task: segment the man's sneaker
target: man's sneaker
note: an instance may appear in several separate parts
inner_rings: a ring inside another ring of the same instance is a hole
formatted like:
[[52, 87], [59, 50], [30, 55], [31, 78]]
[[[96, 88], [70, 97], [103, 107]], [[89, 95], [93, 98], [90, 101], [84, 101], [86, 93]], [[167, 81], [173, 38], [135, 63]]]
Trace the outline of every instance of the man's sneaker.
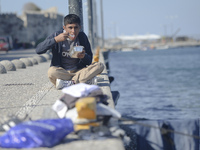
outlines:
[[67, 87], [75, 84], [74, 83], [74, 82], [70, 80], [69, 81], [65, 80], [57, 79], [56, 82], [56, 89], [59, 90], [65, 87]]
[[97, 77], [93, 77], [93, 78], [87, 81], [86, 84], [93, 85], [91, 84], [96, 85], [97, 85]]

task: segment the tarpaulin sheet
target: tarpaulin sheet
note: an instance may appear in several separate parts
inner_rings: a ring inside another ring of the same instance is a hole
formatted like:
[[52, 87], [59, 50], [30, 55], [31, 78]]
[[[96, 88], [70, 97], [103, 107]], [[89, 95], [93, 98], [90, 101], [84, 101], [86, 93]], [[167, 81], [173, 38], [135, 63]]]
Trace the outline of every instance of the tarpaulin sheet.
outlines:
[[[200, 139], [189, 136], [190, 135], [194, 135], [198, 137], [200, 136], [200, 134], [199, 119], [189, 119], [185, 120], [153, 120], [149, 121], [145, 120], [146, 121], [141, 121], [139, 122], [145, 125], [137, 124], [136, 124], [130, 127], [136, 132], [137, 136], [137, 150], [200, 150], [199, 139], [200, 141]], [[164, 133], [159, 129], [154, 127], [157, 127], [176, 131], [174, 132], [170, 132]], [[179, 132], [185, 134], [187, 135], [183, 135], [175, 132]]]

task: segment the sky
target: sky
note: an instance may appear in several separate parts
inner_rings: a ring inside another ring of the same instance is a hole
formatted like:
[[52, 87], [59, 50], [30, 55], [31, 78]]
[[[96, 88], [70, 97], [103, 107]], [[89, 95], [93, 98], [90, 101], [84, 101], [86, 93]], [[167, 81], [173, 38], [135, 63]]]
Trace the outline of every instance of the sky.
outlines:
[[[111, 38], [124, 35], [129, 36], [134, 35], [138, 35], [155, 34], [163, 36], [172, 36], [170, 35], [196, 37], [200, 38], [200, 0], [136, 0], [103, 0], [103, 7], [104, 29], [104, 34], [105, 38]], [[57, 7], [59, 13], [63, 15], [68, 15], [68, 0], [16, 0], [18, 1], [10, 0], [0, 0], [1, 9], [1, 13], [16, 13], [21, 16], [24, 4], [32, 2], [42, 9], [47, 9], [51, 7]], [[87, 5], [87, 0], [82, 0], [83, 4], [83, 18], [84, 30], [88, 35]], [[96, 0], [97, 4], [98, 30], [99, 37], [101, 36], [100, 7], [100, 0]]]

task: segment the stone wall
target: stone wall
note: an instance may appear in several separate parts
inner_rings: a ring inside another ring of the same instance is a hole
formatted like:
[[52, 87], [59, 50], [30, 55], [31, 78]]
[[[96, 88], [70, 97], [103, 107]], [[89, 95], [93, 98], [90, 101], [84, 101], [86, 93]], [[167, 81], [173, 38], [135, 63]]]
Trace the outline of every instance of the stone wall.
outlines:
[[10, 13], [12, 14], [0, 14], [0, 36], [10, 36], [14, 38], [21, 38], [19, 37], [23, 36], [24, 30], [25, 30], [23, 20], [20, 18], [16, 16], [18, 15]]
[[31, 43], [33, 44], [39, 40], [46, 37], [55, 31], [61, 29], [63, 25], [63, 15], [58, 14], [54, 12], [48, 12], [26, 11], [28, 12], [23, 12], [23, 16], [16, 16], [18, 15], [12, 13], [8, 14], [0, 14], [0, 36], [10, 36], [14, 39], [13, 40], [17, 39], [18, 42], [23, 43]]

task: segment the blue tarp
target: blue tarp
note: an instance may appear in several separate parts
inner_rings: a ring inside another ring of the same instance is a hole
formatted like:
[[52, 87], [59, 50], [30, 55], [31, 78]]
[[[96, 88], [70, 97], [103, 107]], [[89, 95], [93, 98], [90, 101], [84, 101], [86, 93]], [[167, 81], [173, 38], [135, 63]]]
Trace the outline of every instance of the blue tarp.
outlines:
[[[200, 123], [199, 119], [189, 119], [185, 120], [159, 120], [151, 121], [140, 121], [140, 123], [150, 125], [150, 126], [139, 125], [140, 124], [136, 124], [130, 127], [136, 132], [137, 136], [137, 150], [200, 150], [200, 146], [199, 143], [200, 139], [191, 137], [187, 135], [195, 135], [195, 136], [199, 137], [200, 135]], [[149, 127], [152, 126], [163, 128], [170, 130], [174, 130], [174, 131], [186, 134], [188, 134], [184, 135], [172, 132], [168, 132], [164, 134], [161, 132], [163, 131], [153, 127]]]

